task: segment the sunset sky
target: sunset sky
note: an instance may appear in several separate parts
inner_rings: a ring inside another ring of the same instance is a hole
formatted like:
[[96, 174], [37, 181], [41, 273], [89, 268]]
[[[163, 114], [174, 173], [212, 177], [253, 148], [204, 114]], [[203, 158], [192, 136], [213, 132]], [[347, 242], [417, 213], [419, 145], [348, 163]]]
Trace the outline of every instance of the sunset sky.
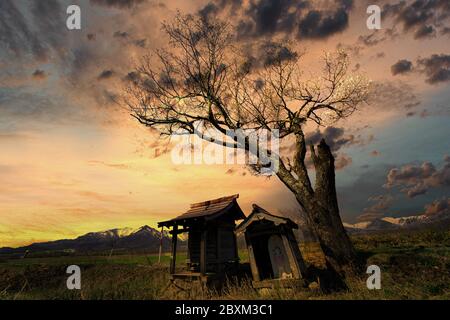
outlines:
[[[302, 64], [307, 74], [316, 74], [323, 52], [345, 49], [352, 55], [352, 70], [371, 78], [373, 90], [369, 105], [363, 105], [357, 113], [330, 128], [321, 128], [322, 135], [335, 146], [338, 157], [337, 185], [342, 219], [351, 223], [368, 217], [389, 216], [397, 217], [450, 211], [450, 2], [446, 0], [401, 1], [353, 0], [165, 0], [0, 0], [0, 246], [18, 246], [33, 242], [75, 237], [87, 232], [122, 227], [156, 226], [156, 222], [181, 214], [193, 202], [239, 193], [239, 203], [247, 215], [253, 202], [275, 213], [296, 210], [296, 204], [291, 194], [276, 178], [257, 177], [239, 166], [173, 165], [169, 154], [163, 152], [167, 145], [155, 132], [141, 126], [113, 101], [122, 93], [129, 73], [144, 54], [168, 44], [160, 27], [162, 22], [171, 19], [177, 12], [219, 16], [233, 23], [240, 42], [275, 38], [291, 40], [299, 50], [305, 50]], [[382, 30], [373, 31], [366, 28], [367, 6], [375, 3], [382, 8]], [[71, 3], [81, 6], [82, 29], [69, 31], [66, 27], [66, 9]], [[316, 128], [311, 128], [310, 137], [314, 136]]]

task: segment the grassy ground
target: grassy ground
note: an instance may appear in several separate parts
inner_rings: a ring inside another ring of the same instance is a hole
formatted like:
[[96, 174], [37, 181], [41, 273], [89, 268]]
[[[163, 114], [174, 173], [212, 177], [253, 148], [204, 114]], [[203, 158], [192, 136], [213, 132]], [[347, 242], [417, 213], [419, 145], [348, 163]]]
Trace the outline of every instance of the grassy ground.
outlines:
[[[382, 269], [382, 290], [370, 290], [366, 288], [366, 274], [346, 280], [350, 290], [329, 294], [325, 294], [316, 289], [288, 290], [276, 290], [268, 292], [256, 292], [251, 286], [250, 282], [244, 279], [239, 285], [228, 283], [222, 292], [199, 290], [191, 294], [189, 298], [204, 299], [450, 299], [450, 230], [444, 231], [419, 231], [411, 233], [394, 233], [358, 236], [352, 238], [360, 256], [365, 260], [367, 265], [376, 264]], [[178, 298], [172, 291], [167, 289], [169, 256], [164, 254], [161, 264], [157, 263], [157, 255], [141, 255], [101, 256], [71, 256], [46, 258], [4, 259], [0, 261], [0, 299], [165, 299]], [[82, 272], [82, 290], [71, 290], [66, 289], [66, 267], [72, 264], [80, 265]], [[323, 257], [315, 244], [314, 245], [300, 246], [306, 261], [320, 267], [323, 263]], [[185, 257], [182, 252], [177, 258], [181, 269]], [[241, 252], [243, 262], [247, 261], [246, 252]]]

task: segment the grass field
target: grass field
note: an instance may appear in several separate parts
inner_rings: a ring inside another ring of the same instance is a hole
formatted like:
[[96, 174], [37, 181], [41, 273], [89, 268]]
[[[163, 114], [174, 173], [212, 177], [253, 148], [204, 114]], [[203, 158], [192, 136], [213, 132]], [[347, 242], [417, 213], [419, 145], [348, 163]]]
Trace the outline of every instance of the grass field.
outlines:
[[[317, 289], [287, 290], [278, 290], [262, 293], [254, 291], [249, 282], [245, 280], [238, 285], [230, 283], [220, 292], [201, 290], [188, 298], [205, 299], [450, 299], [450, 230], [441, 231], [422, 231], [356, 236], [352, 238], [360, 256], [365, 260], [367, 265], [376, 264], [382, 269], [382, 290], [368, 290], [365, 283], [367, 275], [346, 279], [350, 289], [338, 293], [324, 294]], [[180, 298], [167, 290], [169, 255], [164, 255], [159, 265], [157, 255], [141, 255], [95, 256], [72, 256], [40, 258], [4, 259], [0, 260], [0, 299], [167, 299]], [[82, 290], [67, 290], [66, 285], [67, 275], [64, 270], [71, 264], [80, 265], [82, 272]], [[320, 267], [322, 263], [322, 256], [316, 245], [300, 246], [306, 262]], [[177, 257], [179, 269], [183, 266], [185, 255], [181, 252]], [[242, 261], [247, 261], [246, 252], [241, 251]]]

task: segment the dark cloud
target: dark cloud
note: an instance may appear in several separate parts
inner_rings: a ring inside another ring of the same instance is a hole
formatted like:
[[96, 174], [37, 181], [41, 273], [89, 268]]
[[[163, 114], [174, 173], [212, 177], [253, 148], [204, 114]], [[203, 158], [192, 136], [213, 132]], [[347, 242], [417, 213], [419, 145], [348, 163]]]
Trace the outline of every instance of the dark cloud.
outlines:
[[133, 40], [133, 44], [134, 44], [139, 47], [144, 48], [146, 48], [147, 40], [148, 39], [139, 39], [134, 41]]
[[418, 58], [416, 64], [415, 69], [411, 61], [405, 59], [401, 60], [396, 63], [391, 67], [391, 71], [393, 75], [406, 74], [411, 72], [415, 70], [416, 71], [426, 75], [427, 77], [426, 82], [430, 84], [437, 84], [450, 81], [450, 55], [444, 54], [434, 54], [429, 57], [423, 58]]
[[323, 138], [327, 143], [333, 152], [339, 151], [342, 147], [346, 146], [355, 145], [363, 145], [367, 143], [361, 136], [356, 136], [352, 134], [346, 136], [344, 128], [328, 127], [323, 130], [324, 131], [317, 130], [314, 132], [309, 134], [305, 137], [307, 144], [312, 144], [317, 145]]
[[420, 71], [426, 75], [427, 77], [426, 81], [431, 84], [437, 84], [442, 82], [446, 82], [450, 81], [450, 55], [443, 54], [437, 55], [439, 54], [434, 54], [427, 58], [420, 58], [417, 60], [417, 64]]
[[128, 81], [133, 82], [135, 82], [139, 80], [139, 74], [137, 72], [133, 71], [129, 72], [123, 79], [123, 81], [128, 82]]
[[442, 168], [438, 169], [430, 162], [425, 162], [420, 165], [409, 164], [399, 168], [395, 168], [390, 170], [387, 176], [387, 181], [384, 187], [390, 189], [394, 187], [400, 187], [402, 192], [406, 194], [410, 199], [427, 193], [430, 188], [450, 187], [450, 157], [446, 155]]
[[[352, 134], [345, 134], [344, 128], [328, 127], [321, 131], [318, 128], [315, 132], [310, 132], [305, 135], [305, 140], [307, 145], [318, 145], [322, 139], [325, 139], [331, 150], [335, 158], [335, 170], [341, 170], [349, 166], [353, 163], [353, 159], [341, 150], [344, 147], [355, 145], [360, 145], [358, 146], [366, 145], [374, 139], [372, 135], [367, 138], [360, 137], [360, 135], [356, 136]], [[287, 157], [291, 157], [295, 150], [296, 146], [294, 142], [281, 146], [280, 149], [282, 154]], [[310, 156], [307, 154], [305, 161], [307, 168], [314, 170], [314, 165]]]
[[390, 194], [386, 195], [382, 195], [371, 197], [367, 201], [374, 203], [368, 207], [363, 210], [363, 214], [356, 219], [363, 222], [372, 221], [382, 217], [388, 212], [385, 212], [389, 209], [393, 202], [394, 198]]
[[235, 21], [238, 38], [261, 37], [281, 33], [307, 39], [323, 39], [343, 31], [348, 27], [349, 19], [349, 13], [353, 4], [353, 0], [341, 0], [331, 3], [323, 8], [316, 8], [314, 2], [310, 0], [258, 0], [250, 1], [247, 6], [242, 0], [225, 1], [221, 0], [211, 1], [199, 10], [199, 14], [206, 18], [211, 18], [217, 15], [225, 12], [232, 19], [237, 16], [240, 21]]
[[90, 0], [91, 4], [107, 7], [112, 7], [122, 9], [128, 9], [140, 4], [146, 1], [147, 0]]
[[433, 26], [427, 25], [423, 25], [415, 32], [414, 37], [416, 39], [420, 39], [430, 37], [432, 37], [436, 35], [436, 31]]
[[70, 82], [76, 84], [81, 77], [94, 65], [95, 61], [98, 61], [98, 57], [96, 52], [88, 46], [84, 45], [80, 45], [72, 50], [71, 55], [72, 53], [72, 58], [69, 66], [67, 66], [69, 71], [67, 75]]
[[208, 18], [219, 13], [224, 10], [228, 8], [232, 11], [236, 11], [240, 9], [241, 8], [243, 4], [243, 0], [215, 0], [217, 1], [212, 1], [208, 3], [202, 8], [198, 12], [200, 16], [207, 19]]
[[[246, 9], [245, 13], [248, 19], [241, 21], [240, 31], [246, 31], [240, 36], [261, 36], [273, 34], [277, 32], [293, 32], [297, 23], [297, 19], [301, 16], [301, 10], [309, 5], [307, 1], [279, 0], [261, 0], [251, 2], [250, 7]], [[243, 22], [247, 25], [244, 29], [243, 27]]]
[[403, 59], [404, 60], [399, 60], [398, 62], [391, 66], [391, 72], [394, 76], [400, 74], [405, 74], [411, 72], [413, 68], [413, 65], [411, 61]]
[[112, 77], [113, 77], [114, 73], [114, 71], [112, 70], [105, 70], [103, 71], [102, 71], [99, 75], [97, 79], [100, 80], [108, 79]]
[[17, 6], [17, 2], [10, 0], [0, 1], [0, 42], [2, 47], [6, 50], [12, 53], [17, 57], [20, 57], [30, 52], [37, 60], [47, 60], [47, 49], [42, 41], [38, 38], [38, 33], [29, 26], [24, 16]]
[[444, 198], [442, 199], [433, 201], [431, 204], [425, 206], [425, 215], [429, 217], [433, 217], [445, 215], [450, 215], [450, 198]]
[[32, 77], [35, 79], [37, 79], [41, 80], [46, 78], [47, 76], [45, 72], [45, 71], [38, 69], [37, 69], [33, 72]]
[[344, 31], [348, 26], [349, 18], [348, 13], [346, 9], [342, 8], [334, 13], [326, 15], [322, 12], [318, 11], [310, 11], [303, 20], [299, 23], [299, 38], [308, 38], [317, 39], [326, 38], [336, 33]]
[[432, 36], [436, 33], [436, 29], [440, 28], [444, 31], [450, 17], [450, 2], [447, 0], [426, 0], [404, 1], [403, 0], [393, 4], [391, 3], [385, 5], [383, 8], [383, 16], [388, 17], [393, 17], [395, 22], [401, 24], [405, 32], [414, 32], [414, 39], [420, 39], [426, 37]]
[[[306, 135], [305, 138], [307, 145], [312, 144], [317, 145], [324, 138], [329, 146], [335, 157], [335, 166], [336, 170], [341, 170], [349, 166], [353, 163], [353, 159], [349, 156], [344, 153], [340, 152], [341, 148], [350, 146], [355, 145], [365, 145], [373, 140], [373, 135], [366, 139], [362, 138], [360, 135], [356, 136], [352, 134], [346, 135], [344, 128], [328, 127], [323, 130], [324, 131], [317, 130], [313, 132]], [[314, 167], [310, 159], [308, 158], [306, 163], [309, 169]]]
[[43, 36], [41, 39], [47, 47], [59, 51], [66, 41], [65, 34], [65, 30], [66, 21], [65, 10], [66, 8], [62, 6], [61, 2], [57, 0], [46, 0], [44, 1], [32, 1], [31, 12], [33, 15], [33, 19], [34, 25], [37, 29], [38, 33]]
[[369, 47], [374, 46], [385, 40], [386, 38], [382, 36], [380, 36], [380, 32], [379, 34], [378, 31], [367, 35], [363, 35], [359, 36], [358, 41], [360, 43], [364, 44], [364, 45]]
[[123, 38], [125, 39], [129, 37], [129, 33], [124, 31], [117, 31], [115, 32], [114, 32], [113, 36], [117, 38]]
[[296, 59], [298, 56], [298, 54], [282, 44], [270, 41], [265, 41], [267, 42], [262, 43], [258, 51], [259, 52], [263, 53], [263, 57], [255, 58], [259, 61], [262, 61], [265, 66], [269, 66], [274, 64], [275, 62], [282, 61], [287, 61]]
[[129, 44], [131, 44], [137, 46], [141, 48], [146, 48], [147, 43], [147, 39], [145, 38], [137, 39], [133, 39], [134, 37], [129, 32], [123, 31], [116, 31], [115, 33], [114, 31], [113, 37], [124, 41]]
[[392, 40], [398, 37], [399, 35], [396, 28], [394, 26], [393, 28], [389, 28], [381, 30], [376, 30], [371, 33], [371, 34], [359, 36], [358, 40], [358, 44], [361, 44], [367, 47], [370, 47], [375, 46], [387, 40]]
[[345, 218], [346, 221], [355, 221], [356, 218], [363, 213], [365, 208], [369, 207], [372, 203], [368, 204], [368, 198], [372, 195], [378, 195], [385, 194], [386, 190], [381, 186], [385, 183], [386, 177], [386, 172], [392, 167], [385, 164], [379, 165], [374, 164], [370, 165], [366, 163], [360, 167], [356, 162], [352, 169], [355, 173], [353, 182], [349, 184], [342, 184], [339, 178], [337, 181], [338, 185], [337, 189], [339, 202], [342, 214]]

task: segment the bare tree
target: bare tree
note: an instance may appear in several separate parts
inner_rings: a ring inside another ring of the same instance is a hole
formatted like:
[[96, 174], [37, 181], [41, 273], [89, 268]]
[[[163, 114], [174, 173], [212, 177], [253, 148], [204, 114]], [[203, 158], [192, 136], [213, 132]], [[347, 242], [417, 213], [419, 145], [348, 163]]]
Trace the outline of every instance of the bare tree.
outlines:
[[[160, 48], [154, 56], [146, 56], [134, 72], [124, 100], [133, 117], [146, 126], [157, 128], [162, 135], [170, 135], [181, 129], [200, 136], [206, 131], [213, 129], [226, 135], [229, 130], [250, 129], [278, 130], [281, 139], [290, 139], [295, 146], [295, 155], [281, 158], [277, 175], [295, 196], [306, 213], [308, 223], [315, 233], [326, 256], [328, 266], [337, 271], [353, 270], [355, 261], [355, 251], [340, 219], [335, 183], [334, 156], [324, 139], [318, 146], [310, 145], [310, 152], [316, 173], [315, 187], [310, 180], [305, 162], [307, 151], [304, 128], [309, 122], [320, 126], [329, 125], [352, 114], [368, 95], [368, 81], [362, 77], [349, 75], [349, 59], [345, 52], [325, 55], [323, 69], [316, 79], [305, 80], [299, 65], [302, 56], [290, 47], [279, 43], [269, 42], [262, 46], [263, 53], [260, 59], [249, 59], [234, 40], [229, 25], [219, 20], [206, 20], [196, 16], [179, 14], [172, 22], [163, 24], [163, 29], [170, 38], [170, 50]], [[245, 148], [249, 145], [239, 145], [234, 141], [231, 146]]]

